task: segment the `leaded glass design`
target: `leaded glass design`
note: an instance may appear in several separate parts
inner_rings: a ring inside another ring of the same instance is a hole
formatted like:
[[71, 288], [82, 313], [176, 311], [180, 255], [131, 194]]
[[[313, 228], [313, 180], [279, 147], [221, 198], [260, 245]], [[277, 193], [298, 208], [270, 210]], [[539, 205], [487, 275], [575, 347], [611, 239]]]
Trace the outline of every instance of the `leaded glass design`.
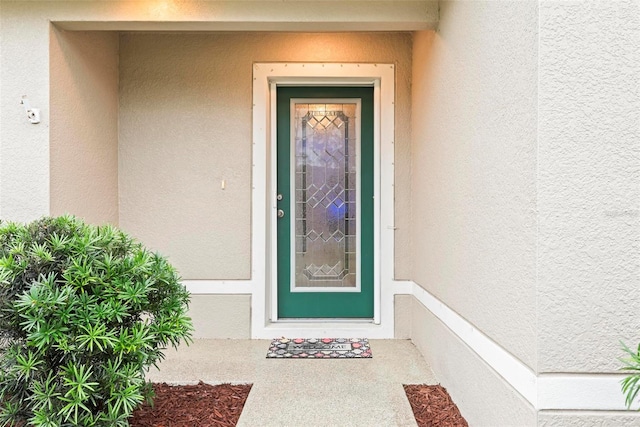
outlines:
[[294, 273], [296, 287], [330, 287], [353, 288], [357, 286], [357, 236], [358, 162], [356, 103], [324, 104], [313, 104], [295, 103], [294, 120], [295, 153], [293, 169], [295, 174], [294, 185], [295, 202]]

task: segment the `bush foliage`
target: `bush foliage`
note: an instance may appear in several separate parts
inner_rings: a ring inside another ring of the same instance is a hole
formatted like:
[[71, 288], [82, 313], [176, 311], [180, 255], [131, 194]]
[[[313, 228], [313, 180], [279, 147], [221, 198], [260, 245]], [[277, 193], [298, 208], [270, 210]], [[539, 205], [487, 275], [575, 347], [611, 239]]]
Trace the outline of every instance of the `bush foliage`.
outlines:
[[638, 345], [637, 350], [632, 350], [623, 343], [622, 344], [623, 350], [627, 353], [628, 357], [621, 360], [626, 365], [620, 370], [628, 371], [629, 375], [622, 380], [622, 390], [625, 395], [626, 399], [625, 399], [627, 407], [630, 408], [640, 393], [640, 345]]
[[192, 322], [186, 315], [189, 296], [173, 267], [162, 256], [150, 252], [126, 234], [110, 226], [95, 227], [69, 216], [55, 218], [44, 218], [27, 225], [0, 222], [0, 425], [69, 426], [127, 426], [130, 415], [139, 404], [152, 396], [152, 390], [144, 377], [146, 370], [163, 358], [163, 351], [169, 344], [176, 348], [181, 340], [191, 340]]

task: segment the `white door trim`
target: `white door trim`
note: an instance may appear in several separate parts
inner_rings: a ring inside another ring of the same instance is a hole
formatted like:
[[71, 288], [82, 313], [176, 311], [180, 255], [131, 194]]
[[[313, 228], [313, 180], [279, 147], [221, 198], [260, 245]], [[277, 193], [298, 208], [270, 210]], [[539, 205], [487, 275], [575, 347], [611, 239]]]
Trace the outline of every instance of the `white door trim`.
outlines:
[[[394, 330], [394, 154], [394, 134], [395, 68], [393, 64], [288, 63], [255, 63], [253, 71], [252, 226], [252, 282], [256, 283], [252, 296], [251, 334], [253, 338], [269, 338], [284, 336], [321, 334], [325, 336], [336, 336], [359, 335], [374, 338], [393, 338]], [[277, 251], [274, 233], [276, 220], [275, 157], [275, 116], [275, 88], [279, 85], [362, 85], [374, 87], [374, 200], [374, 322], [364, 322], [360, 324], [337, 322], [332, 323], [278, 322], [276, 316], [277, 300], [274, 262]]]

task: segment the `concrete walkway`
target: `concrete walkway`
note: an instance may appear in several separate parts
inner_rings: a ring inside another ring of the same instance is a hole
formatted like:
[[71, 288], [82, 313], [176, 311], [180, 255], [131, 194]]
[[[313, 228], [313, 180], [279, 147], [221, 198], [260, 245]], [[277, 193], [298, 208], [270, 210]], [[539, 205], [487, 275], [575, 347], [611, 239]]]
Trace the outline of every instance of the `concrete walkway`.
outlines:
[[371, 340], [373, 359], [327, 360], [300, 359], [294, 360], [266, 359], [269, 341], [263, 340], [197, 340], [190, 347], [183, 346], [177, 351], [167, 351], [159, 371], [153, 368], [147, 377], [154, 382], [166, 382], [172, 384], [185, 384], [203, 381], [210, 384], [231, 383], [253, 383], [252, 388], [237, 426], [252, 427], [289, 426], [293, 427], [362, 426], [416, 426], [410, 406], [401, 384], [436, 383], [433, 372], [409, 340]]

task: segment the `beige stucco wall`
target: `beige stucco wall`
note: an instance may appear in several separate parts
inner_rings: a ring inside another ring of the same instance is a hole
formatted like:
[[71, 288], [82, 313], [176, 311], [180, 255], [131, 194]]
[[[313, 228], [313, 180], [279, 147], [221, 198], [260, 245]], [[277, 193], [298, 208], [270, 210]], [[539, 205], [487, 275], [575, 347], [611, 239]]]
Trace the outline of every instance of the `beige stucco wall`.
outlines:
[[[411, 35], [407, 33], [326, 33], [152, 34], [124, 33], [120, 40], [119, 188], [120, 200], [120, 226], [154, 248], [168, 255], [185, 279], [248, 279], [251, 275], [251, 241], [252, 63], [257, 62], [375, 62], [396, 64], [396, 226], [396, 277], [409, 277], [411, 258], [409, 254], [410, 177]], [[226, 182], [225, 190], [221, 189], [221, 180]]]
[[71, 213], [93, 223], [118, 223], [118, 34], [108, 32], [65, 32], [52, 26], [50, 38], [50, 119], [50, 211], [52, 215]]
[[[412, 279], [534, 370], [536, 365], [536, 158], [537, 104], [537, 2], [477, 2], [453, 1], [441, 3], [439, 28], [437, 32], [418, 32], [414, 37], [412, 112]], [[439, 357], [449, 357], [445, 350]]]
[[399, 295], [394, 296], [394, 339], [411, 339], [412, 335], [411, 327], [412, 319], [412, 312], [413, 296], [409, 295]]
[[[372, 9], [370, 1], [350, 0], [342, 2], [340, 7], [324, 8], [310, 7], [309, 1], [246, 1], [242, 0], [182, 1], [159, 2], [154, 0], [74, 1], [2, 1], [0, 19], [0, 55], [2, 62], [0, 73], [0, 167], [0, 217], [13, 220], [30, 220], [50, 213], [49, 102], [49, 42], [51, 22], [69, 29], [95, 30], [99, 28], [117, 31], [127, 30], [186, 31], [238, 30], [343, 31], [384, 29], [389, 31], [410, 30], [432, 27], [437, 20], [437, 4], [433, 2], [399, 1], [380, 1]], [[42, 110], [42, 124], [30, 125], [19, 102], [22, 95], [28, 95], [32, 106]]]
[[[1, 66], [0, 71], [1, 96], [0, 101], [0, 179], [0, 218], [21, 221], [30, 220], [49, 213], [49, 59], [49, 23], [37, 14], [30, 15], [27, 11], [26, 4], [16, 4], [9, 2], [1, 2], [0, 29], [1, 38], [0, 49]], [[32, 107], [41, 109], [42, 123], [37, 125], [29, 123], [20, 100], [23, 95], [27, 95]]]
[[[414, 38], [412, 110], [412, 223], [415, 230], [412, 278], [511, 354], [527, 364], [539, 379], [561, 373], [566, 383], [553, 391], [545, 381], [538, 382], [538, 402], [558, 409], [538, 412], [538, 425], [639, 425], [637, 413], [605, 411], [623, 400], [622, 392], [604, 394], [602, 403], [592, 397], [589, 404], [602, 411], [577, 411], [565, 394], [583, 381], [603, 382], [613, 390], [619, 382], [620, 339], [634, 346], [639, 341], [640, 311], [640, 168], [640, 106], [639, 89], [640, 1], [628, 0], [616, 2], [480, 2], [442, 1], [438, 32], [420, 32]], [[491, 390], [511, 389], [487, 364], [477, 363], [470, 374], [459, 368], [473, 363], [470, 347], [455, 345], [457, 338], [416, 301], [410, 335], [473, 425], [531, 424], [530, 405], [512, 402], [514, 421], [496, 419], [494, 411], [485, 409], [508, 398]], [[481, 375], [482, 390], [468, 389], [470, 375]], [[481, 400], [485, 410], [473, 407]], [[432, 350], [435, 341], [442, 351]]]
[[251, 339], [251, 295], [192, 295], [188, 314], [192, 319], [194, 327], [193, 337], [197, 339]]
[[583, 2], [542, 2], [540, 9], [540, 73], [538, 161], [539, 256], [538, 273], [539, 371], [544, 372], [615, 372], [621, 365], [620, 339], [634, 348], [640, 340], [640, 144], [640, 0], [623, 1], [592, 1], [587, 8]]

